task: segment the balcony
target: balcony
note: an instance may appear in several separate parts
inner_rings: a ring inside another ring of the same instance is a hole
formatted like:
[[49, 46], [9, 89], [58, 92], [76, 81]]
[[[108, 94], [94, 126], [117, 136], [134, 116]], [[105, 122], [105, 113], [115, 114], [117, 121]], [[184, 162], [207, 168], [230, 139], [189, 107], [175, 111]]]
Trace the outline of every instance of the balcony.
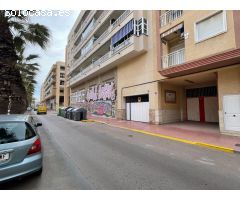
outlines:
[[160, 16], [160, 23], [161, 27], [162, 27], [168, 24], [182, 16], [183, 12], [183, 10], [171, 10], [164, 13], [164, 14]]
[[124, 21], [125, 17], [126, 19], [127, 17], [131, 12], [130, 10], [126, 10], [112, 25], [112, 29], [113, 29], [117, 26], [123, 21]]
[[163, 56], [162, 57], [162, 68], [164, 69], [172, 67], [176, 65], [178, 65], [184, 63], [185, 59], [185, 50], [184, 48], [179, 50], [178, 50], [171, 53], [167, 55]]
[[85, 81], [92, 78], [96, 76], [96, 74], [103, 73], [113, 68], [117, 65], [147, 51], [147, 44], [146, 40], [147, 40], [146, 36], [143, 35], [139, 37], [133, 36], [129, 38], [114, 48], [110, 51], [106, 53], [101, 57], [96, 60], [91, 64], [70, 79], [67, 83], [67, 85], [71, 87], [81, 83], [83, 81]]
[[77, 41], [83, 30], [84, 30], [87, 25], [89, 21], [94, 15], [96, 12], [97, 11], [91, 11], [86, 18], [80, 27], [76, 34], [74, 38], [74, 43]]
[[[134, 11], [126, 10], [118, 19], [103, 32], [101, 36], [99, 36], [97, 40], [94, 42], [92, 47], [86, 52], [74, 61], [72, 69], [70, 69], [69, 73], [71, 73], [80, 65], [93, 53], [99, 48], [100, 48], [101, 44], [103, 44], [109, 40], [111, 39], [112, 35], [113, 35], [118, 31], [117, 27], [121, 28], [122, 26], [119, 27], [119, 26], [122, 22], [125, 23], [130, 19], [126, 19], [128, 18], [128, 16]], [[81, 45], [79, 46], [78, 46], [75, 52], [76, 53], [81, 49]], [[126, 20], [126, 22], [124, 21]]]
[[[99, 26], [97, 25], [101, 25], [101, 21], [104, 17], [109, 15], [112, 12], [108, 11], [102, 11], [104, 12], [100, 15], [91, 28], [91, 29], [88, 34], [84, 37], [82, 37], [79, 43], [75, 48], [73, 52], [75, 57], [75, 53], [76, 55], [82, 47], [84, 45], [87, 40], [87, 39], [96, 28], [97, 27]], [[80, 31], [79, 31], [75, 38], [74, 43], [76, 43], [82, 33], [82, 30], [85, 30], [83, 29]], [[85, 22], [88, 22], [94, 15], [92, 15], [92, 17], [87, 19], [88, 21]], [[87, 26], [87, 23], [86, 24]]]

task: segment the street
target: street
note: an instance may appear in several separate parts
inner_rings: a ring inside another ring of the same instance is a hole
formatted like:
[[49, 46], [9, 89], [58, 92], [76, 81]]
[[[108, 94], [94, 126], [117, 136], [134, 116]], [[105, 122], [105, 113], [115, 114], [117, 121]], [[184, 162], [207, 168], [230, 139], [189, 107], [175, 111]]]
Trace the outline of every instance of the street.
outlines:
[[82, 190], [87, 189], [148, 189], [240, 189], [240, 155], [222, 152], [168, 140], [108, 126], [100, 123], [71, 121], [52, 114], [35, 116], [44, 124], [39, 130], [41, 136], [44, 155], [44, 166], [43, 173], [41, 177], [36, 176], [24, 178], [22, 180], [10, 182], [2, 186], [2, 189], [78, 189]]

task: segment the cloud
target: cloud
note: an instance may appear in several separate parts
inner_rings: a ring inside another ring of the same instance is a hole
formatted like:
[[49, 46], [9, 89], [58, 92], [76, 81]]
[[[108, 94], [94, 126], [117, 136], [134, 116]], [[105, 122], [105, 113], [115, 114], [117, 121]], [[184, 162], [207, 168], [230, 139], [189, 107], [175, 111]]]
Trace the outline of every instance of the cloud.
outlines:
[[67, 42], [67, 38], [70, 31], [80, 11], [71, 10], [69, 16], [56, 16], [48, 17], [50, 16], [40, 17], [31, 17], [30, 19], [32, 23], [38, 23], [46, 26], [50, 29], [51, 33], [51, 40], [49, 44], [47, 49], [45, 51], [36, 46], [30, 45], [27, 46], [26, 50], [26, 54], [37, 54], [41, 57], [36, 61], [40, 64], [40, 69], [39, 73], [36, 78], [37, 82], [35, 89], [34, 97], [38, 99], [40, 99], [40, 94], [41, 86], [53, 64], [57, 61], [64, 61], [65, 59], [65, 49]]

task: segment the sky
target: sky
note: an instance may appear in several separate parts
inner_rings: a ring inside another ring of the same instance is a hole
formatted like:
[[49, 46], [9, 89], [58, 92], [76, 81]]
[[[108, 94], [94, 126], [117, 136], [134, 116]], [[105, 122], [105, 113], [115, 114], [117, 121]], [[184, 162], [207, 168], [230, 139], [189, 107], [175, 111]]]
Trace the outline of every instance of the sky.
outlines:
[[76, 19], [80, 12], [81, 11], [72, 11], [74, 10], [70, 11], [69, 10], [70, 14], [69, 16], [52, 16], [30, 17], [31, 22], [34, 23], [38, 23], [44, 25], [48, 27], [51, 33], [51, 38], [46, 50], [42, 50], [37, 46], [29, 45], [27, 46], [25, 54], [37, 54], [41, 57], [38, 59], [36, 59], [36, 61], [40, 66], [40, 70], [36, 78], [37, 82], [35, 89], [34, 97], [40, 100], [40, 96], [41, 86], [53, 64], [57, 61], [64, 61], [65, 59], [65, 49], [67, 42], [67, 38], [70, 31]]

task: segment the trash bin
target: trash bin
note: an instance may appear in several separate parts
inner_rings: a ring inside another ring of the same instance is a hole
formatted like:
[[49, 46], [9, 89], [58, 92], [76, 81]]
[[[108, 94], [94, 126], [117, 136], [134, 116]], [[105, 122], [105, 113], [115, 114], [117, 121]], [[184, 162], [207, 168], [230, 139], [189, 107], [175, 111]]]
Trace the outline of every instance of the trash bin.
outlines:
[[73, 111], [77, 108], [72, 108], [69, 112], [69, 114], [68, 119], [73, 120]]
[[87, 110], [83, 108], [76, 108], [78, 109], [74, 109], [73, 112], [73, 120], [77, 121], [86, 120], [87, 118]]
[[66, 107], [63, 111], [63, 117], [66, 118], [67, 118], [67, 113], [68, 109], [72, 108], [71, 105], [70, 107]]
[[64, 117], [64, 110], [67, 108], [65, 107], [61, 107], [60, 110], [59, 116]]
[[58, 109], [58, 114], [56, 115], [61, 116], [62, 116], [62, 114], [64, 107], [62, 107]]
[[70, 119], [71, 119], [71, 111], [75, 109], [76, 108], [69, 108], [67, 111], [67, 115], [66, 113], [67, 117], [65, 118]]

